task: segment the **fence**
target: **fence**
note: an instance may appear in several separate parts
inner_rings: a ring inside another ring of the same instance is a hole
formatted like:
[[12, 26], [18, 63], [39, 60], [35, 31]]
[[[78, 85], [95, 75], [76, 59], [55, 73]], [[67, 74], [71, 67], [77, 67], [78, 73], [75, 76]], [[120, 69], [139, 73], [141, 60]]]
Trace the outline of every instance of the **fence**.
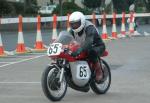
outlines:
[[[150, 17], [150, 13], [135, 13], [131, 12], [130, 14], [125, 14], [124, 12], [121, 14], [117, 14], [113, 13], [113, 15], [106, 15], [105, 13], [102, 15], [96, 15], [94, 14], [90, 15], [86, 15], [86, 19], [91, 19], [94, 24], [96, 23], [96, 19], [102, 19], [102, 25], [103, 31], [102, 29], [102, 34], [100, 34], [103, 40], [117, 39], [123, 37], [129, 36], [130, 37], [136, 35], [137, 35], [134, 30], [134, 21], [135, 17]], [[22, 17], [21, 15], [17, 18], [1, 18], [0, 21], [0, 25], [9, 24], [18, 24], [18, 41], [17, 46], [15, 52], [18, 53], [25, 53], [29, 51], [28, 48], [27, 50], [24, 44], [23, 32], [22, 28], [24, 23], [36, 23], [37, 25], [37, 34], [36, 39], [35, 48], [31, 50], [37, 51], [41, 51], [46, 49], [46, 45], [45, 47], [42, 41], [41, 28], [41, 23], [47, 22], [51, 22], [53, 23], [52, 28], [53, 26], [52, 33], [52, 37], [51, 39], [53, 40], [57, 38], [57, 22], [62, 21], [66, 22], [66, 27], [68, 31], [70, 29], [68, 21], [69, 15], [65, 16], [59, 16], [53, 15], [53, 17], [39, 17], [41, 16], [33, 17]], [[111, 36], [108, 36], [107, 32], [106, 21], [108, 19], [112, 19], [112, 32]], [[121, 33], [117, 33], [116, 28], [116, 20], [117, 18], [121, 18], [122, 19], [121, 28]], [[0, 56], [8, 55], [5, 53], [2, 41], [1, 34], [1, 30], [0, 33]], [[125, 18], [129, 18], [129, 31], [126, 31], [125, 24]]]

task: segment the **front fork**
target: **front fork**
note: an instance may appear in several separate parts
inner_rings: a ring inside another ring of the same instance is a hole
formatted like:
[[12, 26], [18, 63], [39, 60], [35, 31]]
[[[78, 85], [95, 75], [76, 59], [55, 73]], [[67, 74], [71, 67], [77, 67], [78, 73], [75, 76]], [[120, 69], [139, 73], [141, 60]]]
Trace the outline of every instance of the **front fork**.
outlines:
[[61, 83], [63, 79], [64, 75], [64, 70], [66, 62], [66, 60], [63, 60], [63, 65], [61, 69], [60, 74], [59, 82]]

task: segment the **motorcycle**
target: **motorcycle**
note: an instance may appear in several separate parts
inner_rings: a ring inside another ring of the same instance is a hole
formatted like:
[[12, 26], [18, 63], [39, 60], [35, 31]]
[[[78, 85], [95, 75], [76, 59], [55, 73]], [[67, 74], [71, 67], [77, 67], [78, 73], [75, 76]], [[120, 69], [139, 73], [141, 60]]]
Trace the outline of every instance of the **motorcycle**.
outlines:
[[109, 52], [105, 51], [102, 57], [99, 57], [99, 62], [101, 63], [103, 74], [103, 82], [98, 83], [95, 79], [96, 76], [95, 71], [95, 70], [91, 68], [90, 64], [87, 58], [87, 54], [86, 52], [82, 52], [79, 56], [75, 57], [72, 57], [70, 54], [78, 48], [81, 46], [75, 41], [74, 41], [73, 37], [67, 32], [66, 31], [61, 31], [57, 40], [51, 44], [47, 50], [47, 55], [50, 57], [51, 61], [51, 62], [43, 72], [41, 82], [43, 91], [45, 95], [49, 100], [54, 101], [59, 101], [65, 96], [67, 89], [67, 87], [83, 92], [87, 92], [91, 89], [90, 88], [97, 94], [105, 94], [108, 90], [110, 88], [111, 80], [111, 74], [109, 66], [106, 61], [101, 58], [104, 57], [108, 55], [108, 53]]

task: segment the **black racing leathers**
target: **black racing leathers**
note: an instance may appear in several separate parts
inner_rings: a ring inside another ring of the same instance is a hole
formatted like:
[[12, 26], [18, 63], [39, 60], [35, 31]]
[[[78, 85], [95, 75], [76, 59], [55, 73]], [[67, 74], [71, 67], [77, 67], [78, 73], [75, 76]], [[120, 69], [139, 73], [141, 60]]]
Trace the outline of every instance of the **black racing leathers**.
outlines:
[[[105, 45], [103, 41], [98, 33], [96, 29], [93, 25], [90, 25], [88, 26], [82, 30], [82, 31], [77, 34], [77, 35], [81, 36], [85, 30], [85, 32], [86, 36], [85, 41], [86, 42], [82, 43], [81, 47], [83, 51], [88, 51], [88, 56], [91, 61], [96, 62], [97, 62], [98, 58], [98, 56], [101, 56], [105, 50]], [[71, 32], [71, 33], [74, 37], [74, 32], [72, 31]]]

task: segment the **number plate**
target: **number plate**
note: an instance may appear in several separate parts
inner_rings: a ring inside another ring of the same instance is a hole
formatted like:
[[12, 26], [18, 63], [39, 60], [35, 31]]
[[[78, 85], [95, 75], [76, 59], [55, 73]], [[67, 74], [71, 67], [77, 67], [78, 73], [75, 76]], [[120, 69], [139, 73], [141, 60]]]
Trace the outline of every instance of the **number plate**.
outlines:
[[55, 43], [51, 44], [47, 50], [47, 55], [50, 56], [55, 56], [60, 54], [62, 49], [62, 44], [60, 43]]
[[77, 78], [80, 79], [89, 79], [89, 69], [88, 65], [78, 65], [77, 68]]

